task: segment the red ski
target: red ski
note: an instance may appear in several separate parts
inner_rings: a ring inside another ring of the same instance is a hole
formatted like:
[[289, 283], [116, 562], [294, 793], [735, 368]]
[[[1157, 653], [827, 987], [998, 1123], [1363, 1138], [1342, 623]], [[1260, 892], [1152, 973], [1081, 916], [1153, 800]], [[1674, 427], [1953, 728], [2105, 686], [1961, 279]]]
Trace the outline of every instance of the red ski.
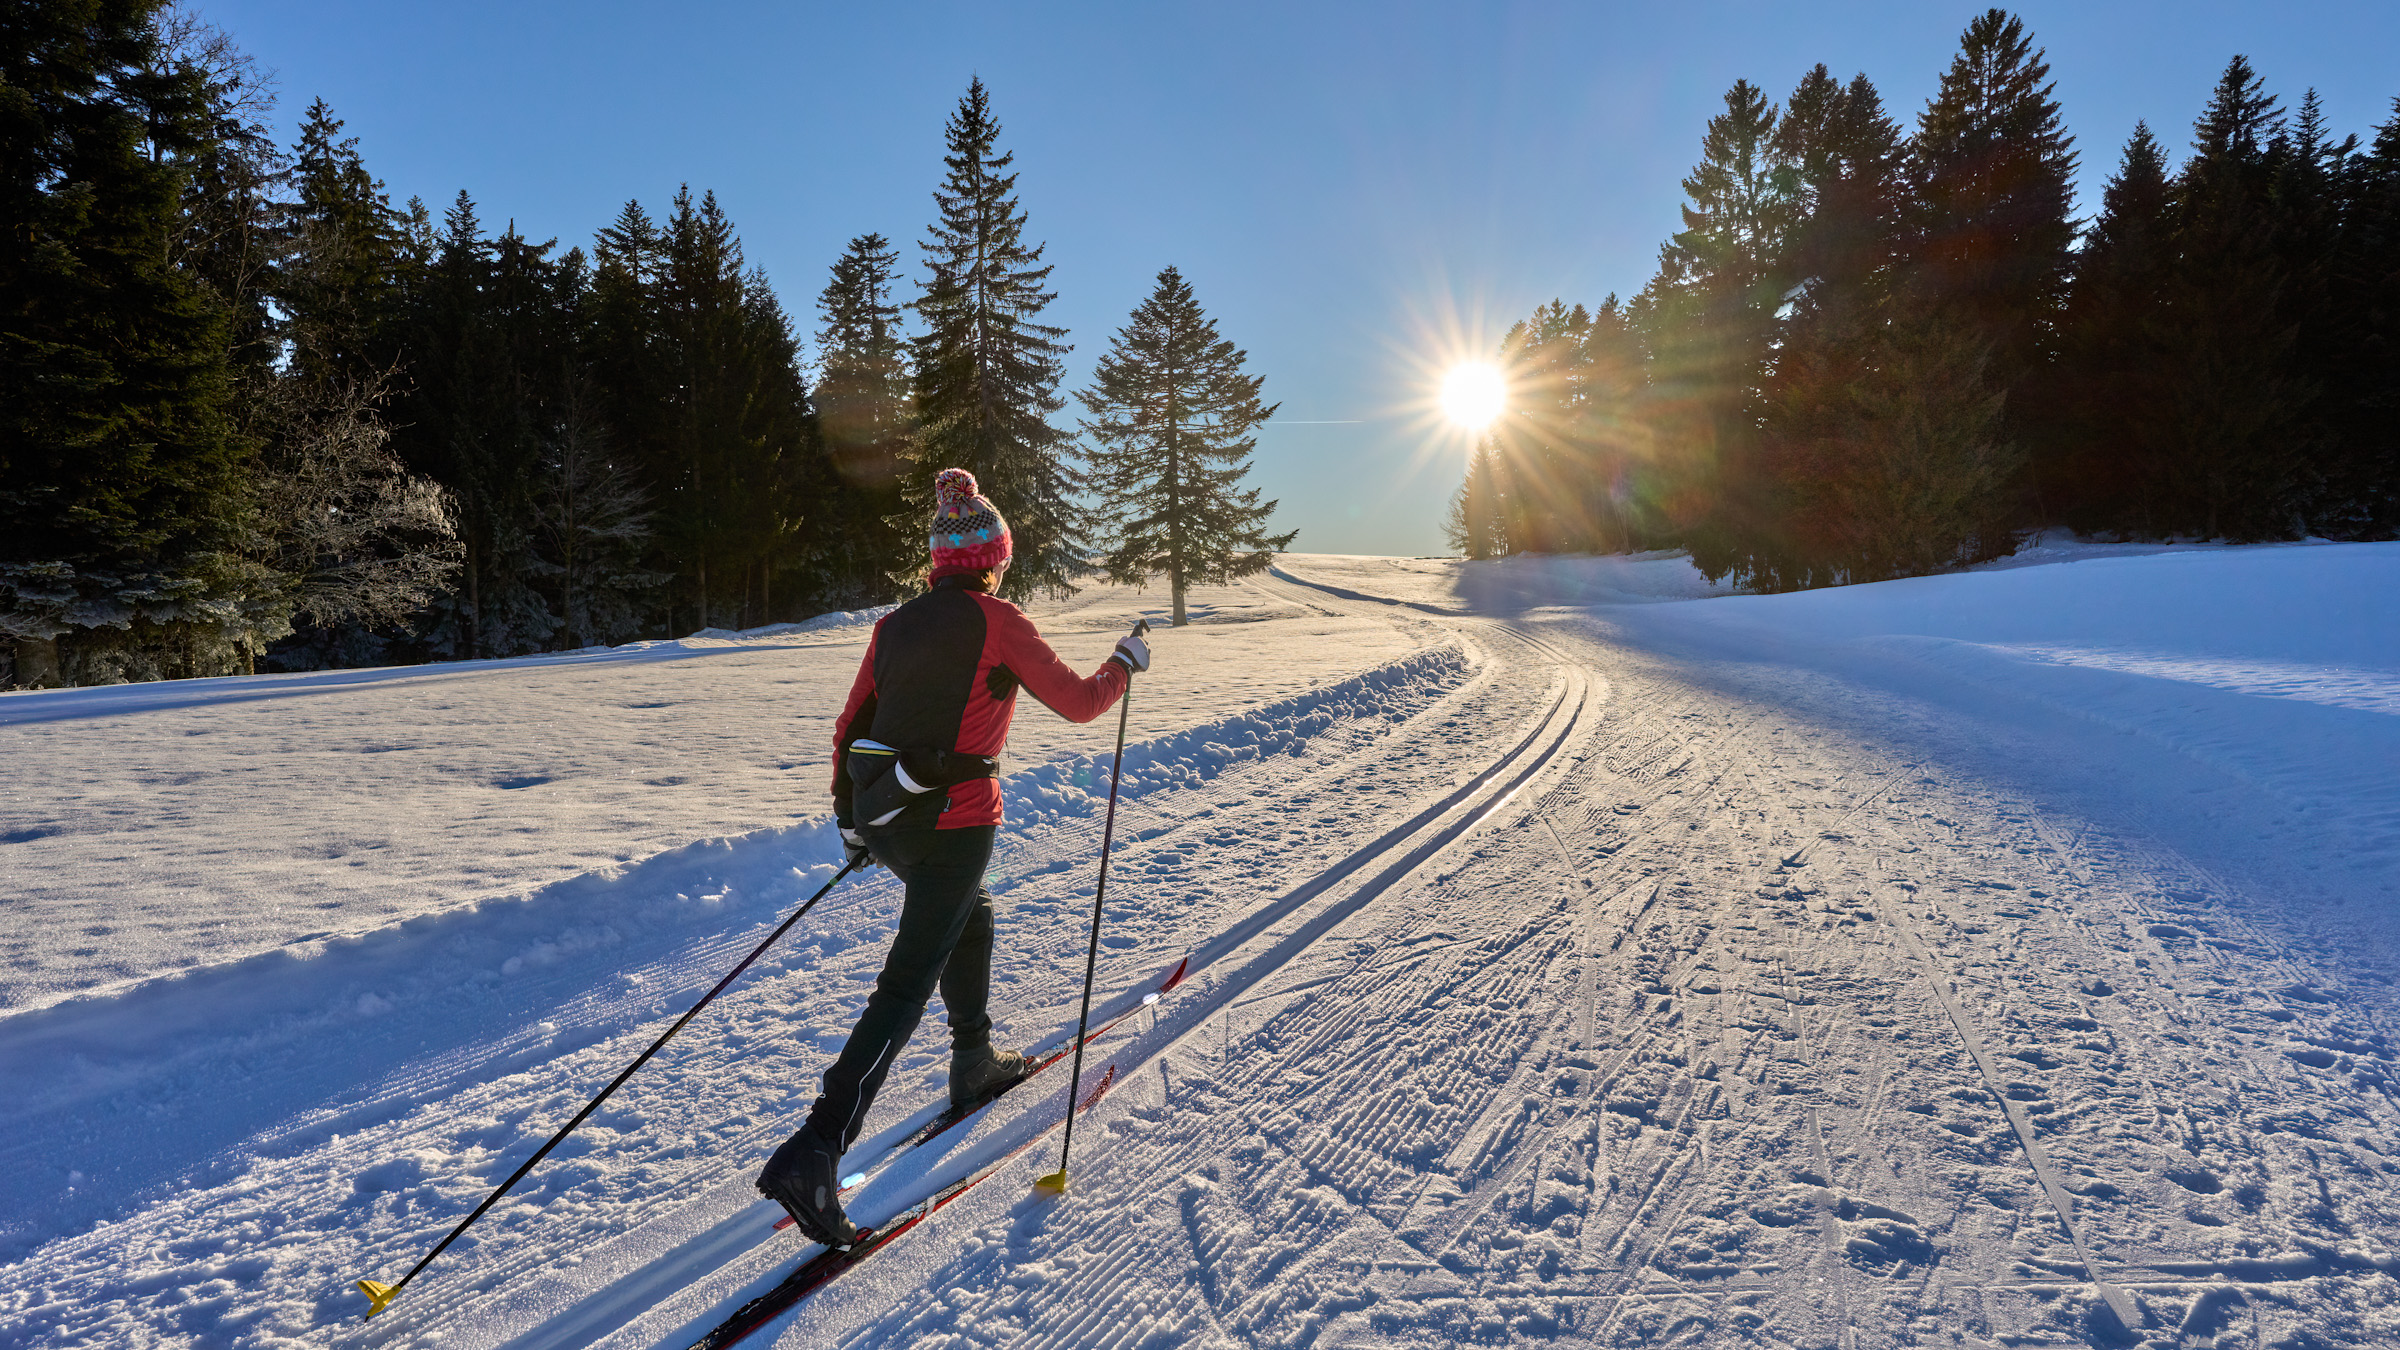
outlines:
[[[740, 1307], [721, 1324], [694, 1344], [690, 1350], [717, 1350], [732, 1345], [794, 1307], [818, 1289], [870, 1257], [1046, 1139], [1058, 1126], [1054, 1124], [1029, 1138], [1001, 1158], [945, 1186], [875, 1228], [862, 1230], [858, 1242], [846, 1250], [825, 1249], [801, 1264], [774, 1287]], [[1099, 1081], [1075, 1108], [1077, 1114], [1090, 1110], [1113, 1083], [1116, 1067], [1112, 1062], [1103, 1072]]]
[[[965, 1107], [951, 1107], [887, 1150], [869, 1169], [856, 1174], [856, 1182], [844, 1185], [841, 1192], [845, 1200], [856, 1194], [873, 1175], [908, 1152], [927, 1143], [968, 1120], [1006, 1094], [1072, 1053], [1075, 1047], [1072, 1037], [1064, 1044], [1031, 1059], [1026, 1073]], [[1186, 978], [1189, 960], [1187, 956], [1162, 981], [1158, 988], [1142, 1001], [1084, 1037], [1086, 1047], [1141, 1010], [1154, 1006], [1159, 998], [1178, 987]], [[793, 1226], [794, 1221], [786, 1214], [773, 1224], [777, 1232]]]

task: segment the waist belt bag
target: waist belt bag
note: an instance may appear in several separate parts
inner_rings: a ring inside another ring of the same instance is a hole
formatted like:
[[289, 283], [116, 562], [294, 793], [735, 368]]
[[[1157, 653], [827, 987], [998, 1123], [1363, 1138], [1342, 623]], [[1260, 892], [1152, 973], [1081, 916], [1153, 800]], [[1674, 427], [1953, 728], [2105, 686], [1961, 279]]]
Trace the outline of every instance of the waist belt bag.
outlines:
[[866, 739], [851, 743], [847, 757], [848, 771], [855, 787], [852, 805], [854, 818], [867, 826], [881, 826], [893, 823], [910, 808], [934, 803], [937, 790], [975, 779], [998, 777], [999, 759], [950, 751], [919, 749], [898, 750]]

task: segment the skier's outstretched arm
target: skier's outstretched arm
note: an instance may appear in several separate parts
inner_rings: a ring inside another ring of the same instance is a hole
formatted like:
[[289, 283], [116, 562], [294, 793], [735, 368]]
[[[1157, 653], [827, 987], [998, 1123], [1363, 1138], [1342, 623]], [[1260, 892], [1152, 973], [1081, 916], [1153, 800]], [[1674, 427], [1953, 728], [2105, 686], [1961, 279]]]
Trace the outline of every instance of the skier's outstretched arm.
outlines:
[[996, 656], [1041, 703], [1068, 720], [1079, 723], [1090, 722], [1112, 707], [1128, 686], [1129, 670], [1115, 658], [1105, 661], [1090, 677], [1078, 676], [1056, 654], [1027, 617], [1013, 605], [995, 601], [986, 606], [996, 642]]

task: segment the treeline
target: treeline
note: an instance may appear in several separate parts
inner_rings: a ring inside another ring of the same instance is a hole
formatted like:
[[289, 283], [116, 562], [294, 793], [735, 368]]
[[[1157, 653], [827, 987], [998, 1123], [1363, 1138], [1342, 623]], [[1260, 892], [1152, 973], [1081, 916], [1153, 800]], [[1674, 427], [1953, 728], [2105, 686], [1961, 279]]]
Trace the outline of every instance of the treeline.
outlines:
[[[1059, 593], [1093, 572], [1183, 586], [1264, 566], [1266, 504], [1241, 487], [1254, 425], [1271, 412], [1170, 268], [1083, 400], [1098, 418], [1089, 447], [1059, 423], [1066, 332], [1041, 320], [1054, 297], [981, 81], [957, 105], [915, 295], [903, 299], [900, 255], [877, 233], [853, 239], [817, 298], [813, 343], [805, 340], [713, 194], [681, 191], [658, 212], [630, 201], [584, 250], [497, 228], [463, 190], [438, 216], [416, 199], [397, 207], [325, 101], [314, 102], [289, 150], [270, 135], [267, 83], [229, 36], [162, 4], [38, 0], [0, 21], [0, 638], [0, 686], [66, 684], [530, 653], [777, 621], [897, 599], [923, 570], [933, 474], [967, 467], [1007, 517], [1018, 545], [1009, 594]], [[1214, 353], [1215, 398], [1192, 399], [1198, 351]]]
[[1453, 543], [1468, 555], [1686, 547], [1707, 574], [1774, 591], [1920, 574], [2009, 553], [2030, 532], [2055, 525], [2122, 539], [2388, 538], [2400, 532], [2400, 101], [2367, 145], [2330, 129], [2313, 90], [2288, 112], [2242, 57], [2227, 65], [2178, 165], [2146, 124], [2125, 145], [2096, 217], [2078, 221], [2071, 183], [2077, 162], [2042, 54], [2020, 20], [1995, 8], [1970, 23], [1937, 92], [1905, 131], [1863, 73], [1843, 82], [1819, 64], [1779, 106], [1748, 81], [1737, 82], [1705, 132], [1680, 231], [1662, 248], [1657, 275], [1631, 303], [1543, 304], [1504, 341], [1510, 408], [1476, 450], [1448, 520]]

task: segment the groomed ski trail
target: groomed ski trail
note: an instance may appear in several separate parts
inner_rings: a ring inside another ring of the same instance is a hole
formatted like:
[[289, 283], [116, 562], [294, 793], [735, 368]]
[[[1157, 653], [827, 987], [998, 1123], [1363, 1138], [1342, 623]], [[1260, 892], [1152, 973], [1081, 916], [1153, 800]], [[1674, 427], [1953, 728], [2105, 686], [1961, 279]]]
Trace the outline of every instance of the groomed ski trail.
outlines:
[[[2039, 711], [2000, 720], [1769, 654], [1673, 648], [1609, 609], [1481, 616], [1309, 582], [1304, 562], [1252, 584], [1282, 605], [1381, 621], [1470, 658], [1398, 719], [1336, 719], [1278, 751], [1186, 779], [1171, 764], [1121, 818], [1098, 1006], [1121, 1009], [1184, 954], [1213, 954], [1183, 991], [1129, 1018], [1101, 1056], [1119, 1075], [1077, 1132], [1076, 1193], [1061, 1204], [1028, 1199], [1037, 1160], [1021, 1160], [749, 1340], [748, 1345], [1261, 1346], [1515, 1344], [1820, 1347], [2031, 1346], [2236, 1350], [2400, 1344], [2400, 1008], [2389, 945], [2369, 916], [2294, 909], [2263, 879], [2214, 869], [2162, 843], [2139, 802], [2067, 790], [2007, 754], [2073, 745], [2089, 728]], [[681, 1347], [807, 1255], [748, 1179], [812, 1094], [888, 936], [873, 889], [852, 894], [651, 1085], [549, 1186], [504, 1212], [479, 1251], [411, 1288], [416, 1321], [355, 1325], [357, 1299], [326, 1277], [315, 1324], [345, 1346]], [[237, 1184], [354, 1214], [385, 1249], [447, 1222], [623, 1056], [604, 1043], [416, 1102], [404, 1119], [353, 1118]], [[994, 870], [1007, 910], [996, 1002], [1020, 1043], [1069, 1028], [1098, 822], [1064, 811], [1023, 831]], [[1057, 1122], [1063, 1079], [877, 1175], [861, 1202], [896, 1210]], [[272, 1282], [275, 1230], [232, 1188], [82, 1240], [86, 1257], [242, 1242]], [[931, 1115], [941, 1082], [939, 1034], [924, 1035], [892, 1077], [886, 1144]], [[27, 1280], [0, 1284], [0, 1312], [72, 1341], [72, 1321]], [[2207, 773], [2152, 747], [2105, 750], [2162, 757], [2145, 782]], [[424, 1149], [421, 1172], [364, 1173]]]
[[[1507, 807], [1575, 738], [1596, 698], [1589, 677], [1539, 640], [1479, 624], [1477, 640], [1509, 643], [1537, 655], [1549, 686], [1539, 709], [1525, 719], [1521, 736], [1482, 769], [1430, 804], [1248, 913], [1243, 919], [1126, 985], [1121, 969], [1112, 976], [1120, 991], [1095, 1004], [1095, 1022], [1112, 1023], [1142, 1009], [1141, 998], [1175, 969], [1186, 972], [1181, 985], [1151, 1010], [1152, 1023], [1104, 1056], [1122, 1082], [1182, 1041], [1205, 1033], [1210, 1018], [1279, 970], [1368, 902]], [[621, 1319], [642, 1328], [595, 1343], [679, 1345], [691, 1342], [742, 1304], [763, 1293], [817, 1248], [788, 1233], [728, 1260], [718, 1242], [705, 1250], [715, 1269], [671, 1257], [639, 1272], [638, 1288], [598, 1295], [571, 1320], [584, 1333]], [[847, 1205], [855, 1221], [876, 1225], [954, 1180], [1015, 1154], [1029, 1136], [1055, 1126], [1063, 1110], [1063, 1084], [1046, 1091], [1010, 1093], [987, 1120], [951, 1133], [889, 1170], [871, 1163], [872, 1178]], [[722, 1289], [739, 1271], [750, 1278], [661, 1334], [660, 1308], [642, 1306], [662, 1284], [683, 1284], [664, 1304], [691, 1307], [693, 1290]], [[852, 1151], [852, 1159], [878, 1154], [881, 1136]], [[912, 1243], [937, 1240], [930, 1230], [910, 1234]], [[540, 1331], [545, 1338], [567, 1329], [552, 1323]], [[1373, 866], [1375, 872], [1352, 885], [1352, 879]]]
[[1393, 886], [1115, 1090], [1092, 1130], [1111, 1142], [1079, 1167], [1083, 1208], [1033, 1212], [992, 1197], [951, 1217], [955, 1257], [912, 1262], [905, 1297], [804, 1308], [784, 1344], [901, 1344], [944, 1333], [961, 1345], [1667, 1344], [1697, 1346], [2368, 1346], [2393, 1340], [2399, 1266], [2373, 1235], [2394, 1233], [2400, 1199], [2380, 1141], [2398, 1137], [2390, 995], [2371, 973], [2389, 953], [2309, 951], [2311, 924], [2143, 839], [2136, 819], [2060, 820], [2055, 807], [1967, 770], [1984, 729], [1928, 707], [1772, 666], [1772, 689], [1714, 677], [1614, 642], [1605, 619], [1563, 615], [1517, 621], [1606, 678], [1612, 694], [1558, 771], [1437, 866]]

